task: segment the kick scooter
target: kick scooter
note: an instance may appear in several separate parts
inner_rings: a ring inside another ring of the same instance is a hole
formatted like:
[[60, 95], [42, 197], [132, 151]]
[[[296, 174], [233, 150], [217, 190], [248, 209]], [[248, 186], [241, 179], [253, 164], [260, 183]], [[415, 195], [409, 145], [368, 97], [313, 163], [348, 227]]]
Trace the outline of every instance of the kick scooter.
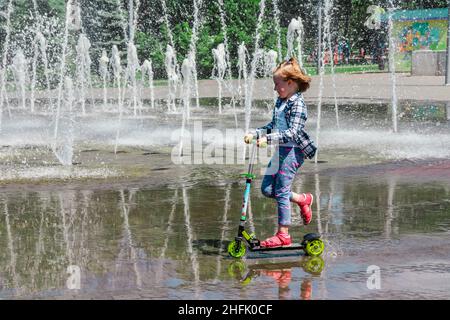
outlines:
[[[241, 216], [237, 235], [233, 241], [228, 246], [228, 254], [234, 258], [241, 258], [245, 256], [248, 248], [251, 252], [256, 252], [294, 250], [303, 250], [307, 256], [320, 256], [324, 250], [324, 242], [320, 239], [320, 235], [316, 233], [309, 233], [304, 235], [302, 243], [293, 244], [289, 246], [273, 247], [269, 248], [260, 246], [260, 240], [256, 238], [255, 233], [249, 234], [245, 229], [246, 219], [252, 181], [256, 177], [253, 173], [254, 162], [256, 157], [256, 148], [257, 150], [256, 142], [253, 142], [249, 165], [247, 173], [242, 175], [246, 180], [246, 185], [241, 213]], [[257, 130], [257, 139], [259, 139], [260, 134]]]

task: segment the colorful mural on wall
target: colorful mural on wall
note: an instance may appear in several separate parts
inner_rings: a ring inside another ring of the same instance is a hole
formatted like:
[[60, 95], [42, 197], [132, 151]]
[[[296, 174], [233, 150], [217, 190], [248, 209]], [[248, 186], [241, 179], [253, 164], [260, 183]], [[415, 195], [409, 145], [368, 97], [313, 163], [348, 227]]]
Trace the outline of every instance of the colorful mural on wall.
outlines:
[[421, 50], [425, 49], [430, 50], [446, 50], [446, 45], [447, 21], [427, 21], [425, 22], [415, 22], [411, 23], [405, 22], [399, 22], [396, 26], [398, 38], [397, 39], [399, 45], [398, 50], [401, 52], [410, 52], [414, 50]]
[[[417, 50], [446, 50], [447, 45], [448, 13], [448, 9], [408, 10], [396, 11], [393, 16], [394, 28], [393, 33], [396, 39], [397, 46], [396, 61], [396, 67], [398, 71], [411, 71], [411, 61], [412, 51]], [[382, 20], [388, 20], [385, 15]]]

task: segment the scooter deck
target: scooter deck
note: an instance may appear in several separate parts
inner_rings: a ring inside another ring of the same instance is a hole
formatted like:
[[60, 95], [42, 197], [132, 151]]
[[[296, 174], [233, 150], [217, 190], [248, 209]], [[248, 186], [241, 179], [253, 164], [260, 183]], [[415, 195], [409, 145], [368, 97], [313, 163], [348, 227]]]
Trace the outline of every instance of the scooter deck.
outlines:
[[247, 253], [246, 258], [251, 260], [256, 259], [282, 259], [284, 260], [290, 257], [298, 258], [300, 256], [304, 255], [303, 246], [300, 244], [292, 244], [291, 246], [287, 246], [271, 248], [262, 248], [260, 247], [251, 249], [250, 247]]
[[295, 243], [288, 246], [270, 247], [260, 247], [250, 248], [250, 251], [257, 252], [280, 251], [284, 251], [291, 250], [289, 251], [296, 250], [303, 250], [304, 246], [298, 243]]

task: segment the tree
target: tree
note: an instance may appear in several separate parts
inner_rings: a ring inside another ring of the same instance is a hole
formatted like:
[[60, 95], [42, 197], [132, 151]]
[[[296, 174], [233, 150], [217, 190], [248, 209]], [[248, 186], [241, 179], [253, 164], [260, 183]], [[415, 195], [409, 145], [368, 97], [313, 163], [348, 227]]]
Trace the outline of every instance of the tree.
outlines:
[[80, 2], [83, 14], [83, 30], [87, 35], [92, 45], [93, 61], [97, 64], [103, 50], [110, 52], [114, 44], [120, 49], [123, 53], [126, 49], [125, 33], [127, 26], [126, 22], [127, 20], [126, 13], [122, 9], [120, 0], [82, 0]]

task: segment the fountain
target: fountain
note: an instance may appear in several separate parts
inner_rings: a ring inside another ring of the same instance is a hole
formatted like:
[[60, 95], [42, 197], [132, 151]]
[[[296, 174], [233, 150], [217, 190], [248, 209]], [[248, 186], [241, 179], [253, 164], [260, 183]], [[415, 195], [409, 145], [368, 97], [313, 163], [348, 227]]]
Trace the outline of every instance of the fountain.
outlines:
[[201, 25], [201, 20], [199, 17], [200, 9], [204, 0], [194, 0], [194, 21], [192, 30], [192, 34], [189, 49], [188, 58], [192, 67], [192, 79], [194, 90], [196, 102], [196, 107], [198, 108], [200, 107], [199, 96], [198, 78], [197, 71], [196, 54], [197, 50], [198, 32]]
[[137, 117], [138, 103], [139, 97], [138, 99], [137, 76], [137, 71], [140, 70], [140, 65], [137, 53], [136, 46], [132, 42], [128, 43], [127, 55], [127, 59], [126, 78], [127, 82], [131, 88], [131, 100], [132, 100], [134, 116]]
[[[282, 58], [282, 49], [281, 38], [280, 19], [280, 13], [278, 5], [278, 0], [273, 0], [272, 2], [273, 6], [275, 26], [275, 31], [277, 34], [277, 55], [278, 59], [280, 59]], [[276, 61], [279, 62], [278, 60]]]
[[262, 27], [263, 19], [265, 12], [265, 0], [261, 0], [259, 7], [259, 13], [257, 25], [255, 34], [255, 42], [254, 40], [255, 45], [254, 52], [249, 75], [248, 80], [248, 85], [246, 86], [245, 99], [245, 132], [249, 132], [250, 126], [251, 117], [251, 113], [253, 98], [253, 93], [256, 74], [259, 57], [259, 45], [261, 34], [260, 32]]
[[169, 90], [167, 102], [167, 108], [169, 112], [176, 112], [176, 94], [179, 82], [178, 69], [175, 51], [171, 45], [167, 45], [165, 61], [166, 70], [168, 78], [168, 88]]
[[16, 87], [16, 91], [21, 93], [20, 94], [21, 99], [17, 99], [22, 102], [19, 104], [19, 108], [26, 108], [26, 97], [25, 92], [27, 84], [27, 62], [24, 55], [23, 50], [19, 49], [13, 59], [11, 67], [15, 79]]
[[37, 31], [34, 44], [35, 48], [33, 63], [33, 69], [32, 71], [33, 75], [31, 89], [31, 96], [30, 100], [32, 113], [34, 109], [35, 100], [35, 96], [34, 94], [36, 89], [37, 73], [37, 61], [40, 54], [44, 70], [45, 84], [46, 84], [45, 89], [50, 90], [51, 88], [50, 83], [49, 66], [47, 54], [47, 50], [48, 44], [46, 39], [41, 32]]
[[118, 102], [118, 106], [119, 112], [120, 114], [122, 111], [122, 92], [121, 88], [122, 76], [123, 69], [122, 69], [120, 53], [118, 48], [115, 44], [112, 48], [112, 56], [111, 60], [114, 80], [113, 81], [113, 87], [117, 87]]
[[127, 42], [132, 43], [134, 43], [136, 26], [137, 25], [139, 8], [140, 6], [140, 0], [129, 0], [128, 10], [129, 12], [129, 37]]
[[[66, 143], [70, 143], [71, 138], [66, 138], [72, 135], [65, 133], [63, 130], [62, 134], [63, 139], [59, 138], [60, 122], [62, 117], [64, 117], [64, 112], [62, 104], [64, 84], [70, 89], [72, 90], [72, 82], [67, 80], [66, 73], [66, 61], [68, 53], [69, 35], [69, 31], [77, 31], [81, 30], [81, 10], [78, 4], [75, 0], [69, 0], [66, 7], [66, 13], [65, 28], [62, 49], [60, 67], [57, 103], [54, 122], [54, 132], [52, 146], [52, 150], [63, 165], [72, 165], [71, 156], [72, 156], [71, 145], [66, 145]], [[67, 131], [67, 127], [62, 129]]]
[[[129, 28], [129, 25], [127, 26], [127, 23], [125, 19], [124, 8], [123, 10], [122, 0], [116, 0], [117, 11], [118, 11], [121, 22], [122, 32], [124, 37], [125, 43], [128, 43], [129, 41], [129, 36], [127, 31], [127, 27]], [[132, 25], [134, 25], [134, 18], [131, 20], [133, 21]]]
[[74, 132], [74, 115], [73, 108], [75, 99], [74, 96], [74, 88], [72, 79], [66, 76], [64, 86], [64, 95], [61, 102], [60, 110], [61, 116], [59, 120], [60, 131], [57, 138], [54, 142], [54, 152], [56, 156], [62, 165], [68, 166], [72, 165], [73, 152]]
[[161, 3], [163, 11], [163, 17], [169, 40], [169, 42], [167, 45], [165, 55], [165, 66], [167, 75], [168, 85], [169, 90], [167, 102], [167, 108], [169, 112], [176, 112], [176, 93], [180, 77], [176, 51], [175, 50], [175, 44], [173, 35], [170, 24], [168, 18], [168, 12], [166, 2], [165, 0], [161, 0]]
[[6, 96], [6, 90], [5, 85], [6, 87], [7, 67], [7, 61], [9, 49], [10, 42], [11, 28], [11, 14], [13, 10], [13, 0], [9, 0], [6, 10], [4, 14], [5, 18], [6, 18], [5, 29], [6, 34], [3, 46], [2, 58], [0, 68], [0, 133], [2, 129], [3, 108]]
[[190, 113], [191, 93], [192, 89], [191, 89], [194, 78], [193, 73], [193, 66], [194, 68], [193, 62], [189, 57], [183, 60], [181, 69], [182, 79], [182, 91], [181, 95], [183, 98], [183, 123], [189, 122], [190, 118]]
[[394, 0], [389, 0], [390, 7], [388, 10], [388, 28], [389, 50], [389, 68], [392, 87], [392, 102], [391, 106], [393, 131], [394, 133], [398, 132], [397, 116], [397, 112], [398, 106], [396, 86], [396, 70], [395, 61], [396, 45], [393, 33], [393, 12], [395, 11], [395, 7], [393, 1]]
[[247, 92], [247, 88], [248, 84], [247, 81], [248, 75], [248, 71], [247, 60], [248, 52], [246, 48], [245, 44], [244, 42], [239, 45], [238, 52], [238, 95], [241, 99], [242, 95], [242, 86], [241, 82], [243, 79], [244, 83], [244, 92]]
[[[329, 58], [331, 69], [332, 80], [333, 92], [334, 104], [335, 108], [336, 124], [338, 129], [340, 128], [339, 117], [339, 111], [337, 95], [336, 81], [335, 68], [333, 56], [332, 34], [331, 31], [331, 18], [330, 16], [329, 21], [326, 25], [327, 29], [327, 49], [329, 53]], [[333, 0], [328, 0], [330, 1], [329, 6], [331, 9], [333, 6]], [[328, 13], [331, 14], [331, 12]]]
[[146, 78], [148, 81], [148, 85], [150, 92], [151, 105], [151, 109], [155, 109], [155, 103], [154, 82], [154, 75], [153, 71], [152, 62], [151, 60], [145, 60], [142, 65], [141, 67], [142, 81], [142, 87], [145, 87], [146, 83]]
[[[198, 47], [203, 28], [209, 21], [202, 16], [205, 2], [198, 0], [193, 1], [191, 33], [182, 45], [172, 32], [169, 19], [171, 14], [162, 0], [161, 25], [167, 29], [167, 41], [162, 42], [154, 53], [149, 51], [137, 32], [140, 1], [128, 0], [127, 11], [123, 11], [123, 2], [117, 1], [118, 17], [121, 25], [117, 28], [121, 41], [116, 44], [100, 45], [90, 33], [83, 29], [84, 9], [77, 0], [67, 1], [64, 23], [46, 23], [44, 15], [33, 14], [37, 21], [20, 35], [15, 32], [2, 33], [2, 51], [0, 75], [0, 103], [3, 112], [10, 115], [7, 134], [24, 119], [36, 125], [26, 133], [44, 145], [51, 143], [51, 158], [71, 167], [75, 147], [81, 149], [90, 144], [113, 149], [118, 154], [118, 145], [145, 145], [148, 141], [136, 137], [146, 136], [166, 147], [171, 144], [163, 138], [180, 127], [187, 136], [193, 109], [199, 117], [211, 120], [210, 109], [199, 106], [198, 77], [200, 70], [205, 74], [204, 57]], [[224, 0], [219, 0], [221, 42], [210, 50], [211, 70], [206, 70], [218, 84], [206, 81], [202, 91], [204, 98], [218, 98], [216, 104], [221, 121], [229, 127], [230, 114], [224, 105], [225, 99], [231, 98], [235, 128], [249, 129], [270, 115], [265, 109], [252, 119], [252, 111], [266, 105], [271, 108], [276, 94], [269, 79], [279, 60], [287, 56], [297, 56], [300, 63], [311, 62], [303, 51], [306, 40], [302, 20], [297, 14], [287, 27], [286, 43], [278, 43], [280, 35], [274, 33], [270, 48], [262, 43], [265, 38], [263, 25], [268, 17], [265, 1], [260, 1], [257, 23], [250, 43], [241, 42], [235, 53], [231, 48]], [[346, 116], [339, 120], [334, 63], [330, 58], [333, 86], [326, 89], [324, 54], [330, 50], [334, 35], [330, 32], [332, 0], [326, 0], [323, 8], [324, 24], [320, 31], [320, 67], [317, 82], [319, 87], [317, 117], [316, 143], [324, 138], [326, 144], [330, 141], [327, 130], [329, 123], [325, 118], [326, 130], [322, 132], [322, 107], [327, 108], [324, 90], [333, 90], [337, 133], [346, 134], [339, 121], [346, 123]], [[395, 50], [391, 50], [392, 109], [394, 130], [396, 131], [397, 100], [395, 70], [393, 55]], [[6, 32], [14, 17], [14, 0], [2, 6], [0, 21]], [[272, 0], [273, 10], [269, 15], [277, 30], [280, 20], [279, 1]], [[19, 145], [33, 144], [25, 134], [23, 138], [15, 138]], [[13, 139], [4, 134], [2, 145], [8, 146]], [[178, 56], [183, 58], [181, 67], [177, 63], [176, 48], [180, 48]], [[23, 47], [23, 39], [30, 39], [30, 48]], [[162, 100], [167, 109], [161, 111], [157, 102]], [[236, 110], [235, 98], [241, 101], [240, 110]], [[167, 86], [164, 82], [155, 86], [156, 80], [167, 80]], [[390, 45], [394, 45], [391, 26]], [[41, 30], [35, 30], [35, 25], [41, 25]], [[75, 122], [82, 115], [84, 121]], [[98, 98], [104, 102], [95, 105]], [[95, 55], [97, 62], [90, 61]], [[98, 71], [92, 70], [95, 63]], [[201, 60], [203, 69], [198, 66]], [[38, 147], [41, 153], [45, 148]], [[148, 103], [150, 108], [143, 108]]]
[[190, 118], [191, 89], [192, 85], [193, 75], [192, 69], [193, 67], [191, 59], [187, 58], [183, 60], [181, 69], [182, 79], [182, 90], [181, 94], [183, 98], [183, 102], [182, 121], [179, 146], [179, 155], [180, 162], [183, 155], [183, 144], [185, 137], [185, 132], [186, 124], [189, 122]]
[[[46, 50], [47, 44], [45, 39], [40, 31], [37, 31], [33, 40], [33, 49], [32, 72], [31, 86], [30, 101], [30, 109], [31, 113], [34, 113], [35, 101], [35, 96], [37, 77], [37, 62], [40, 51], [42, 55], [42, 60], [46, 60]], [[33, 6], [35, 14], [37, 15], [37, 4], [35, 0], [33, 2]], [[40, 23], [39, 18], [37, 18], [38, 22], [36, 29], [40, 30]], [[45, 74], [48, 76], [48, 73]]]
[[226, 77], [228, 81], [223, 83], [227, 89], [231, 94], [231, 103], [233, 111], [235, 124], [235, 128], [238, 129], [238, 123], [236, 105], [236, 94], [240, 95], [239, 89], [234, 87], [232, 81], [233, 79], [232, 66], [229, 47], [228, 32], [227, 33], [226, 15], [224, 9], [224, 4], [223, 0], [218, 0], [219, 4], [220, 14], [221, 26], [221, 30], [223, 34], [224, 40], [223, 45], [224, 43], [227, 65], [228, 67], [227, 72], [228, 76]]
[[114, 149], [114, 153], [117, 154], [119, 135], [120, 137], [120, 128], [122, 123], [123, 109], [123, 100], [121, 87], [122, 75], [122, 70], [120, 54], [118, 48], [115, 44], [112, 49], [112, 63], [114, 78], [114, 82], [117, 87], [118, 99], [119, 122], [116, 133], [115, 144]]
[[77, 47], [76, 45], [76, 54], [77, 52], [76, 61], [77, 87], [79, 88], [79, 101], [81, 105], [82, 114], [86, 116], [86, 92], [92, 90], [91, 70], [91, 66], [92, 62], [90, 56], [89, 51], [91, 47], [91, 43], [84, 33], [79, 36]]
[[279, 54], [275, 51], [273, 50], [269, 50], [263, 53], [263, 68], [262, 72], [264, 77], [272, 77], [274, 69], [277, 67], [278, 55]]
[[[323, 28], [321, 23], [322, 15], [322, 9], [323, 8], [319, 7], [319, 32], [321, 35], [319, 38], [319, 42], [318, 46], [319, 50], [318, 56], [319, 72], [319, 90], [317, 108], [316, 138], [315, 141], [316, 145], [320, 147], [319, 141], [321, 124], [322, 102], [324, 86], [325, 62], [324, 63], [326, 48], [323, 42], [326, 42], [328, 38], [328, 33], [330, 29], [331, 20], [331, 16], [332, 0], [325, 0], [323, 10], [324, 19]], [[316, 152], [315, 157], [315, 163], [318, 164], [318, 156], [319, 152]], [[320, 26], [322, 28], [320, 31]]]
[[302, 20], [300, 17], [297, 19], [293, 18], [290, 23], [288, 27], [287, 38], [287, 51], [286, 60], [287, 60], [294, 56], [294, 48], [295, 40], [297, 43], [297, 59], [301, 68], [303, 68], [303, 58], [302, 53], [303, 49], [302, 49], [304, 30]]
[[106, 110], [107, 102], [107, 86], [109, 78], [108, 65], [110, 61], [105, 50], [102, 50], [102, 55], [99, 62], [99, 72], [102, 79], [103, 85], [103, 109]]
[[[279, 57], [277, 52], [273, 50], [269, 50], [263, 53], [263, 68], [262, 72], [264, 77], [272, 78], [273, 74], [273, 72], [276, 68], [278, 64], [277, 62], [278, 58]], [[278, 97], [277, 93], [274, 89], [273, 92], [273, 101], [271, 101], [267, 103], [268, 110], [270, 113], [270, 111], [273, 107]], [[268, 90], [272, 90], [272, 83], [270, 83]]]
[[212, 74], [212, 78], [216, 80], [218, 84], [218, 100], [219, 114], [223, 113], [222, 112], [222, 91], [223, 83], [225, 75], [227, 69], [227, 65], [225, 47], [223, 43], [220, 43], [217, 48], [212, 49], [214, 60], [214, 66]]

